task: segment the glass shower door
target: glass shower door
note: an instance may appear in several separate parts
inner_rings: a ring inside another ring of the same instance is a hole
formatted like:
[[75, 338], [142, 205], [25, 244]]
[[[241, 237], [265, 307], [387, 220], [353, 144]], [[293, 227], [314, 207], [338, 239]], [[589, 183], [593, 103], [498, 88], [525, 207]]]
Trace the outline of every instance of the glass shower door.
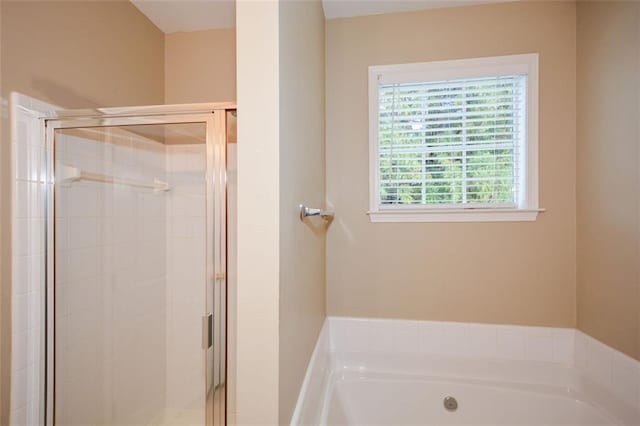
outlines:
[[110, 424], [117, 425], [162, 424], [201, 425], [219, 423], [221, 414], [214, 412], [214, 395], [224, 382], [224, 367], [220, 365], [220, 347], [224, 312], [214, 307], [224, 295], [224, 143], [219, 142], [216, 135], [224, 142], [224, 121], [214, 119], [216, 113], [201, 117], [135, 119], [131, 117], [108, 120], [109, 125], [84, 125], [81, 120], [63, 121], [52, 131], [55, 156], [52, 164], [55, 175], [52, 204], [55, 227], [53, 233], [52, 282], [48, 283], [50, 331], [49, 335], [48, 416], [57, 424]]

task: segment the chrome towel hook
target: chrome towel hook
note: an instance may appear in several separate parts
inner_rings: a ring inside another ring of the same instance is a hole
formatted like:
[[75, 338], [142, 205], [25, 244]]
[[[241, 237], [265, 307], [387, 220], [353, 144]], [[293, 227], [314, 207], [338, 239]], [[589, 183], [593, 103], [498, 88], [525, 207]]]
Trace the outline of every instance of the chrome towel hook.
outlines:
[[301, 204], [299, 207], [300, 213], [300, 220], [303, 222], [305, 218], [309, 217], [318, 216], [324, 220], [328, 222], [332, 221], [334, 217], [334, 212], [325, 211], [317, 208], [310, 208], [306, 206]]

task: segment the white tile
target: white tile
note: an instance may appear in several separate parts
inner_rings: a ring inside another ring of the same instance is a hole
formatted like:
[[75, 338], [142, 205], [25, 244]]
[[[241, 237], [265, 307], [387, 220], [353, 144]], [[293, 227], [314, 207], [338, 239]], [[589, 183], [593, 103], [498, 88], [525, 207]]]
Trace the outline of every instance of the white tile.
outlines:
[[420, 323], [421, 343], [421, 352], [427, 354], [437, 354], [441, 352], [442, 330], [441, 323], [432, 321], [423, 321]]
[[68, 241], [68, 218], [64, 217], [55, 217], [55, 243], [56, 249], [60, 250], [69, 248]]
[[10, 421], [11, 425], [20, 426], [27, 426], [32, 424], [28, 423], [27, 414], [27, 407], [26, 405], [16, 409], [12, 409], [10, 415]]
[[586, 372], [592, 379], [606, 387], [610, 387], [612, 383], [612, 357], [613, 353], [612, 349], [589, 336], [587, 346], [587, 367]]
[[20, 218], [25, 218], [30, 217], [30, 209], [29, 211], [30, 203], [30, 183], [25, 181], [16, 181], [14, 191], [15, 203], [15, 217]]
[[29, 270], [28, 273], [28, 289], [30, 293], [39, 292], [43, 291], [45, 286], [45, 276], [44, 265], [45, 253], [29, 256], [28, 259]]
[[24, 218], [20, 219], [16, 219], [14, 223], [13, 236], [13, 240], [14, 256], [24, 256], [28, 255], [30, 249], [29, 244], [30, 240], [29, 239], [30, 219]]
[[21, 369], [13, 370], [12, 375], [11, 409], [14, 410], [25, 407], [27, 402], [27, 371], [25, 367]]
[[20, 332], [28, 330], [28, 294], [21, 294], [19, 295], [15, 295], [13, 299], [12, 312], [12, 328], [14, 332]]
[[392, 322], [393, 324], [393, 341], [394, 351], [404, 353], [420, 353], [420, 348], [421, 336], [420, 325], [418, 321], [402, 320], [397, 320]]
[[97, 156], [99, 152], [99, 148], [102, 143], [79, 137], [66, 135], [64, 143], [67, 151], [68, 152], [79, 157], [93, 157]]
[[156, 217], [145, 217], [137, 219], [139, 223], [138, 230], [139, 237], [144, 241], [152, 243], [157, 247], [162, 247], [165, 243], [167, 235], [166, 234], [166, 218], [163, 212], [162, 216]]
[[[113, 216], [114, 191], [114, 188], [110, 186], [104, 186], [100, 192], [99, 190], [99, 197], [101, 204], [101, 208], [100, 212], [103, 217], [109, 217]], [[111, 175], [114, 173], [110, 170], [108, 173]]]
[[[61, 137], [62, 136], [59, 136], [56, 144], [55, 145], [55, 156], [56, 160], [60, 162], [65, 160], [66, 158], [67, 151], [66, 146], [66, 144], [62, 142]], [[56, 167], [58, 166], [57, 164]]]
[[[27, 112], [21, 110], [17, 110], [15, 116], [13, 117], [15, 126], [17, 131], [11, 133], [11, 143], [22, 144], [27, 143], [29, 139], [29, 134], [33, 127], [34, 126], [29, 126], [30, 122]], [[11, 102], [24, 107], [28, 109], [31, 104], [31, 99], [23, 95], [15, 93], [11, 95]]]
[[27, 405], [25, 409], [26, 409], [26, 425], [35, 425], [40, 423], [39, 406], [39, 402], [31, 400]]
[[[41, 353], [42, 345], [42, 334], [41, 330], [37, 329], [33, 329], [28, 331], [27, 340], [27, 354], [26, 361], [28, 365], [37, 365], [38, 362], [43, 354]], [[38, 372], [30, 372], [28, 373], [33, 374]]]
[[68, 288], [66, 294], [66, 301], [68, 309], [71, 314], [81, 311], [87, 311], [100, 312], [101, 306], [99, 302], [102, 298], [102, 290], [101, 285], [104, 281], [97, 277], [90, 277], [78, 283], [72, 283]]
[[471, 348], [469, 338], [469, 328], [468, 324], [460, 323], [443, 323], [441, 329], [442, 329], [441, 340], [441, 353], [448, 355], [459, 357], [468, 357]]
[[29, 180], [30, 170], [30, 154], [28, 149], [28, 145], [23, 143], [17, 143], [13, 147], [15, 154], [15, 180], [22, 180], [26, 181]]
[[99, 215], [99, 199], [96, 187], [86, 185], [74, 184], [67, 193], [67, 200], [68, 204], [67, 208], [69, 217], [93, 217]]
[[497, 331], [495, 326], [491, 325], [471, 324], [469, 327], [470, 355], [475, 357], [488, 358], [495, 358], [497, 355]]
[[38, 402], [40, 398], [41, 387], [40, 386], [41, 380], [41, 376], [39, 368], [39, 364], [31, 364], [27, 366], [27, 384], [28, 388], [27, 393], [27, 403], [34, 402]]
[[141, 202], [141, 206], [142, 208], [140, 214], [145, 217], [151, 217], [164, 216], [165, 212], [165, 199], [162, 194], [146, 193], [141, 193], [139, 199]]
[[107, 216], [103, 216], [98, 218], [97, 227], [97, 244], [100, 246], [110, 246], [116, 243], [116, 238], [114, 234], [115, 230], [115, 218]]
[[70, 249], [82, 248], [96, 246], [98, 242], [98, 219], [95, 217], [77, 217], [73, 218], [70, 218], [68, 222], [68, 245]]
[[369, 320], [370, 332], [370, 347], [373, 352], [392, 352], [396, 350], [394, 346], [394, 329], [392, 321], [384, 320]]
[[553, 362], [553, 337], [550, 329], [541, 327], [527, 327], [525, 330], [525, 353], [526, 359], [533, 361], [549, 362]]
[[133, 148], [132, 142], [125, 142], [123, 141], [119, 143], [114, 145], [113, 150], [112, 156], [114, 164], [130, 166], [135, 164], [135, 152]]
[[518, 360], [525, 360], [525, 343], [524, 328], [515, 326], [498, 326], [497, 331], [497, 356], [500, 358]]
[[43, 171], [41, 165], [41, 163], [43, 160], [44, 149], [40, 147], [28, 146], [27, 151], [28, 160], [27, 173], [28, 174], [27, 179], [33, 182], [38, 182], [43, 181], [44, 177], [42, 173]]
[[42, 292], [30, 292], [27, 298], [28, 322], [27, 326], [28, 330], [39, 329], [43, 327], [42, 321], [41, 308], [43, 303], [42, 296]]
[[58, 346], [61, 350], [66, 349], [70, 345], [69, 330], [69, 323], [70, 319], [69, 315], [65, 316], [61, 313], [56, 312], [56, 317], [55, 330], [56, 336], [55, 336], [57, 348]]
[[56, 250], [55, 257], [55, 278], [56, 284], [61, 284], [69, 281], [69, 274], [70, 276], [69, 267], [69, 257], [70, 255], [68, 250]]
[[21, 295], [26, 294], [29, 290], [29, 257], [25, 256], [13, 256], [13, 289], [14, 295]]
[[65, 283], [56, 283], [55, 292], [56, 303], [56, 307], [55, 312], [56, 320], [62, 320], [63, 317], [68, 316], [70, 312], [69, 303], [70, 295], [73, 290], [74, 286], [72, 283], [67, 282]]
[[50, 154], [51, 150], [43, 146], [41, 146], [36, 148], [38, 149], [41, 163], [39, 173], [40, 171], [40, 177], [39, 179], [40, 185], [44, 186], [47, 184], [53, 184], [54, 170], [52, 170], [53, 161], [50, 158]]
[[56, 185], [55, 187], [53, 200], [55, 213], [55, 217], [61, 217], [65, 218], [69, 217], [69, 202], [68, 202], [70, 195], [71, 187], [69, 186]]
[[27, 366], [28, 362], [28, 331], [24, 330], [24, 331], [16, 332], [12, 333], [11, 366], [12, 371], [23, 369]]
[[[619, 398], [630, 404], [634, 405], [638, 403], [640, 398], [640, 361], [637, 361], [615, 350], [612, 355], [612, 390], [616, 393]], [[640, 410], [640, 405], [636, 407]]]
[[566, 364], [570, 364], [573, 362], [575, 341], [575, 330], [567, 328], [557, 328], [552, 331], [553, 339], [553, 361]]
[[44, 211], [43, 207], [44, 203], [44, 184], [38, 183], [30, 183], [28, 190], [28, 206], [29, 216], [33, 218], [42, 218], [44, 217], [43, 213]]
[[[90, 344], [95, 346], [100, 332], [100, 327], [102, 319], [97, 316], [94, 311], [86, 310], [78, 310], [70, 314], [68, 324], [67, 322], [68, 344], [75, 348], [86, 344]], [[140, 327], [136, 327], [138, 332], [142, 331]], [[133, 347], [128, 350], [134, 351]], [[144, 330], [146, 334], [149, 330]], [[142, 337], [140, 341], [144, 341]]]
[[115, 187], [113, 193], [113, 199], [112, 203], [113, 209], [113, 216], [119, 217], [130, 218], [134, 217], [135, 215], [137, 204], [137, 197], [135, 193], [128, 188], [124, 187]]
[[[45, 147], [44, 134], [44, 130], [38, 122], [37, 127], [33, 126], [30, 127], [26, 141], [27, 141], [29, 145], [37, 147]], [[42, 108], [38, 106], [34, 101], [28, 109], [37, 110]], [[35, 124], [32, 121], [31, 124]]]
[[576, 367], [582, 370], [586, 370], [588, 362], [588, 337], [584, 333], [580, 331], [576, 331], [574, 341], [574, 363]]
[[45, 249], [44, 244], [45, 223], [43, 219], [30, 219], [28, 222], [28, 241], [27, 254], [36, 255], [42, 253], [44, 253]]
[[171, 226], [171, 232], [172, 236], [177, 237], [188, 238], [193, 236], [194, 232], [194, 225], [192, 221], [186, 220], [181, 217], [172, 217]]
[[635, 405], [637, 411], [640, 413], [640, 394], [637, 400], [636, 405], [636, 407]]
[[330, 351], [335, 352], [341, 351], [345, 347], [346, 341], [346, 323], [345, 319], [338, 317], [329, 317], [330, 341]]
[[[69, 250], [67, 253], [67, 272], [67, 277], [69, 281], [78, 282], [90, 277], [93, 277], [100, 274], [101, 270], [101, 251], [95, 248], [84, 248], [82, 249]], [[124, 252], [122, 256], [126, 256]], [[135, 259], [131, 258], [131, 262]]]
[[345, 350], [348, 352], [365, 352], [370, 349], [370, 336], [369, 332], [370, 330], [368, 320], [360, 319], [349, 319], [346, 323], [346, 345]]

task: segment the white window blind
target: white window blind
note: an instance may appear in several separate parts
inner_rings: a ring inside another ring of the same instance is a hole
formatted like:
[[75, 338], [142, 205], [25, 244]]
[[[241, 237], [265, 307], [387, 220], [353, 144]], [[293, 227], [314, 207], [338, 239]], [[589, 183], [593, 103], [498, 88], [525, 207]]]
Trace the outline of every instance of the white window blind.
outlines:
[[518, 74], [465, 79], [385, 84], [378, 84], [378, 204], [381, 209], [402, 206], [423, 206], [435, 208], [517, 208], [520, 199], [526, 151], [527, 120], [527, 75]]

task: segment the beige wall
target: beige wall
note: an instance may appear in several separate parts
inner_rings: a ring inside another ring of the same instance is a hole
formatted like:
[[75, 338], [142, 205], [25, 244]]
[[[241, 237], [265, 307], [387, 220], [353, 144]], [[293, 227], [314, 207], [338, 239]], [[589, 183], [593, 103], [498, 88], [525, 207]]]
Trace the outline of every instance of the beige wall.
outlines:
[[[164, 35], [128, 1], [100, 2], [56, 2], [2, 1], [0, 45], [2, 58], [1, 63], [2, 97], [6, 100], [10, 91], [18, 91], [67, 108], [163, 103], [164, 95]], [[0, 424], [7, 424], [9, 379], [10, 329], [10, 254], [9, 250], [10, 212], [6, 201], [10, 195], [8, 121], [2, 118], [2, 141], [0, 155], [0, 199], [2, 203], [0, 222], [1, 261], [0, 306], [0, 378]]]
[[640, 359], [640, 123], [640, 3], [626, 2], [580, 2], [577, 11], [577, 61], [578, 65], [577, 96], [578, 113], [577, 188], [577, 298], [578, 328], [609, 345], [635, 358]]
[[4, 58], [2, 71], [3, 89], [5, 95], [12, 89], [51, 103], [56, 103], [67, 108], [80, 108], [96, 106], [117, 106], [137, 104], [161, 104], [164, 99], [164, 34], [128, 1], [95, 2], [83, 1], [45, 1], [41, 2], [23, 1], [3, 1], [2, 26], [2, 54]]
[[235, 28], [166, 34], [165, 42], [165, 104], [181, 103], [236, 101], [236, 51]]
[[301, 202], [314, 207], [323, 207], [325, 202], [324, 89], [324, 16], [320, 0], [300, 2], [280, 1], [280, 258], [280, 303], [279, 416], [280, 424], [289, 424], [305, 372], [325, 317], [325, 231], [321, 220], [303, 224], [298, 217], [298, 206]]
[[[330, 20], [326, 26], [327, 86], [327, 200], [335, 207], [337, 218], [329, 233], [327, 244], [328, 314], [342, 315], [562, 326], [575, 326], [575, 84], [575, 4], [568, 2], [516, 2], [504, 4], [432, 10], [413, 13]], [[533, 223], [373, 224], [368, 221], [368, 143], [367, 66], [374, 65], [526, 53], [540, 53], [540, 205], [548, 210]]]
[[[290, 420], [309, 359], [325, 316], [324, 231], [301, 223], [298, 218], [298, 204], [302, 202], [322, 206], [324, 199], [324, 20], [320, 2], [260, 2], [241, 0], [237, 3], [238, 135], [238, 243], [237, 394], [237, 424], [288, 424]], [[298, 96], [303, 91], [309, 95]]]

